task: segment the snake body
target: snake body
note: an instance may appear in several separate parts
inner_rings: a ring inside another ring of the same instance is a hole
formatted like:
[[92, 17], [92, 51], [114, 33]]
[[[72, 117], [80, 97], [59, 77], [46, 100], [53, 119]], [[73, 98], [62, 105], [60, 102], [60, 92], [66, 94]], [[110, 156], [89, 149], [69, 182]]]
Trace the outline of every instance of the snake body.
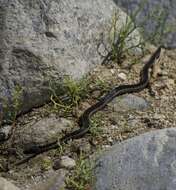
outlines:
[[159, 46], [146, 63], [140, 73], [140, 79], [138, 83], [130, 85], [121, 85], [116, 87], [111, 90], [103, 97], [96, 103], [90, 107], [86, 110], [84, 112], [80, 117], [78, 122], [80, 127], [79, 129], [67, 134], [58, 141], [55, 141], [51, 143], [44, 145], [39, 146], [37, 145], [29, 147], [28, 149], [23, 152], [26, 154], [33, 154], [31, 153], [37, 154], [59, 147], [59, 143], [60, 144], [64, 143], [72, 139], [77, 139], [83, 137], [89, 130], [91, 125], [90, 124], [90, 118], [97, 112], [101, 110], [110, 102], [116, 97], [124, 94], [137, 92], [141, 91], [148, 86], [149, 82], [149, 70], [153, 65], [156, 59], [158, 59], [160, 55], [161, 50], [161, 46]]
[[103, 97], [98, 102], [87, 109], [80, 117], [78, 122], [80, 127], [81, 128], [77, 130], [64, 136], [61, 140], [61, 142], [67, 142], [68, 140], [80, 138], [83, 136], [89, 131], [90, 127], [90, 117], [94, 115], [97, 112], [101, 110], [110, 102], [116, 97], [124, 94], [138, 92], [146, 88], [149, 83], [149, 76], [148, 72], [149, 68], [153, 65], [155, 60], [160, 57], [159, 56], [161, 51], [161, 47], [159, 47], [153, 54], [149, 60], [144, 66], [140, 74], [140, 80], [137, 84], [129, 85], [121, 85], [114, 88]]

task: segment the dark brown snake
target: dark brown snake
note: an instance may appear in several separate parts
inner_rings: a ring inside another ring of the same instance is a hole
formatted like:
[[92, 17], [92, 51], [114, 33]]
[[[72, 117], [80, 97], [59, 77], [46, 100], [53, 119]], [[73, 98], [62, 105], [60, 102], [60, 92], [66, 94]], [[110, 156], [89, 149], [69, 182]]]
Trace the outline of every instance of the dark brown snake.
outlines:
[[149, 85], [149, 70], [153, 65], [156, 59], [158, 59], [160, 55], [161, 50], [161, 46], [160, 45], [152, 55], [148, 61], [144, 66], [140, 73], [140, 79], [138, 83], [130, 85], [121, 85], [116, 87], [111, 90], [103, 97], [96, 103], [90, 107], [86, 110], [84, 112], [80, 117], [78, 122], [80, 127], [79, 129], [67, 134], [59, 140], [57, 140], [51, 143], [49, 143], [45, 145], [35, 145], [31, 146], [23, 152], [26, 154], [33, 154], [31, 155], [25, 159], [17, 163], [17, 165], [21, 164], [33, 157], [34, 157], [38, 154], [48, 151], [52, 149], [56, 149], [57, 148], [64, 143], [65, 143], [72, 139], [77, 139], [82, 137], [89, 131], [90, 127], [90, 118], [97, 112], [101, 110], [110, 102], [116, 97], [124, 94], [138, 92], [142, 91], [145, 88]]

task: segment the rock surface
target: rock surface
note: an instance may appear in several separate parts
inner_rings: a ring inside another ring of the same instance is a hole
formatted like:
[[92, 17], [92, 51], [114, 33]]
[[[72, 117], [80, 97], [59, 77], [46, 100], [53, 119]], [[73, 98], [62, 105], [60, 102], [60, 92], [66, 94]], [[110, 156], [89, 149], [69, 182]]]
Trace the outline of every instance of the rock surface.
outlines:
[[0, 190], [21, 190], [18, 188], [10, 182], [8, 181], [4, 178], [0, 177]]
[[[35, 106], [41, 105], [49, 99], [51, 91], [48, 88], [60, 88], [62, 79], [65, 75], [69, 75], [75, 78], [80, 78], [98, 63], [101, 63], [101, 57], [97, 50], [97, 46], [102, 43], [106, 44], [109, 37], [109, 29], [111, 25], [112, 16], [115, 9], [119, 11], [118, 27], [122, 25], [126, 19], [126, 14], [120, 10], [112, 0], [60, 0], [62, 1], [48, 0], [0, 0], [0, 113], [3, 105], [4, 111], [8, 108], [8, 112], [4, 114], [4, 118], [11, 108], [13, 113], [15, 108], [14, 101], [17, 100], [20, 102], [20, 111], [25, 112]], [[135, 31], [130, 38], [138, 42], [139, 34]], [[101, 53], [106, 55], [108, 53], [103, 51]]]
[[126, 112], [127, 111], [133, 110], [135, 109], [141, 111], [147, 109], [149, 106], [149, 104], [145, 99], [132, 94], [128, 94], [130, 95], [124, 95], [126, 96], [119, 97], [113, 100], [110, 104], [113, 108], [114, 111], [117, 112], [122, 111], [122, 110]]
[[65, 186], [65, 180], [67, 172], [66, 170], [61, 170], [63, 169], [60, 170], [56, 173], [54, 174], [53, 172], [53, 176], [49, 177], [46, 181], [45, 179], [45, 182], [35, 186], [36, 187], [31, 188], [31, 190], [61, 190], [66, 188], [64, 188]]
[[[123, 0], [114, 0], [114, 1], [116, 4], [127, 12], [129, 13], [132, 12], [137, 9], [142, 2], [146, 2], [146, 3], [142, 9], [141, 8], [140, 13], [136, 18], [136, 23], [139, 24], [143, 21], [145, 20], [145, 24], [143, 25], [144, 29], [145, 37], [150, 35], [157, 27], [157, 24], [160, 22], [158, 18], [157, 22], [155, 18], [149, 19], [145, 19], [148, 14], [151, 14], [155, 9], [155, 12], [159, 14], [162, 11], [160, 10], [164, 10], [164, 20], [166, 20], [166, 26], [171, 26], [171, 32], [169, 32], [169, 34], [163, 37], [164, 43], [168, 46], [176, 48], [176, 30], [175, 26], [176, 20], [176, 10], [175, 12], [176, 6], [176, 1], [172, 0], [168, 1], [164, 0], [149, 0], [145, 1], [137, 0], [129, 0], [131, 1]], [[166, 30], [169, 28], [165, 28]]]
[[5, 140], [8, 139], [8, 138], [10, 135], [12, 127], [11, 125], [6, 125], [0, 128], [0, 135], [1, 133], [0, 138], [0, 142]]
[[61, 158], [55, 161], [53, 168], [54, 169], [56, 170], [61, 168], [72, 169], [76, 166], [76, 164], [75, 160], [67, 156], [62, 156]]
[[175, 190], [176, 186], [176, 128], [169, 128], [147, 133], [131, 139], [127, 140], [120, 144], [115, 145], [98, 160], [96, 165], [95, 174], [96, 179], [94, 188], [97, 190], [148, 190]]
[[38, 121], [34, 121], [30, 123], [23, 126], [17, 130], [16, 131], [14, 138], [15, 139], [15, 143], [23, 147], [27, 146], [32, 143], [37, 143], [41, 144], [43, 143], [45, 144], [47, 142], [55, 140], [53, 139], [58, 139], [61, 132], [63, 130], [69, 129], [71, 127], [72, 123], [71, 121], [64, 118], [62, 118], [58, 117], [54, 114], [47, 118], [42, 118], [42, 119]]
[[128, 78], [127, 77], [125, 73], [120, 73], [116, 76], [118, 76], [118, 78], [124, 81]]

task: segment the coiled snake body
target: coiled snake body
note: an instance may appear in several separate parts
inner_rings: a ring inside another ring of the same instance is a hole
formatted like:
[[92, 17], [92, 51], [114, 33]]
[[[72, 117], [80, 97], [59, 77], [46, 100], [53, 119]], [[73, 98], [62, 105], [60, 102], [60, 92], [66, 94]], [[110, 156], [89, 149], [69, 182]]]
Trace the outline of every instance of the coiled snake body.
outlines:
[[101, 110], [110, 102], [116, 97], [124, 94], [137, 92], [141, 91], [148, 86], [149, 82], [149, 68], [153, 66], [155, 60], [159, 58], [161, 50], [161, 46], [156, 49], [156, 50], [152, 55], [148, 61], [144, 66], [140, 73], [140, 79], [138, 83], [130, 85], [121, 85], [114, 88], [103, 97], [95, 104], [93, 105], [89, 108], [80, 116], [79, 120], [79, 124], [80, 128], [66, 135], [58, 141], [55, 141], [51, 143], [45, 145], [39, 146], [37, 145], [29, 147], [28, 149], [23, 152], [26, 154], [33, 154], [33, 158], [36, 155], [49, 150], [51, 149], [58, 148], [60, 144], [64, 143], [72, 139], [75, 139], [80, 138], [86, 134], [89, 131], [90, 127], [90, 117], [94, 115], [97, 111]]

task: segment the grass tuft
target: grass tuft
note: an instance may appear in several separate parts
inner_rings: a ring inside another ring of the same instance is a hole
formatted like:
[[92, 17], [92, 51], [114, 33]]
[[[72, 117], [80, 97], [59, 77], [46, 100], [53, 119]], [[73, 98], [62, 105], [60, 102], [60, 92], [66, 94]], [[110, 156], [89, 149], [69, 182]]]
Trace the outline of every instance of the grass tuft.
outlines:
[[86, 190], [90, 189], [90, 186], [92, 182], [93, 177], [92, 174], [92, 166], [90, 162], [90, 161], [84, 159], [84, 158], [81, 153], [80, 157], [77, 162], [76, 167], [70, 176], [67, 178], [66, 183], [68, 189], [81, 190]]

